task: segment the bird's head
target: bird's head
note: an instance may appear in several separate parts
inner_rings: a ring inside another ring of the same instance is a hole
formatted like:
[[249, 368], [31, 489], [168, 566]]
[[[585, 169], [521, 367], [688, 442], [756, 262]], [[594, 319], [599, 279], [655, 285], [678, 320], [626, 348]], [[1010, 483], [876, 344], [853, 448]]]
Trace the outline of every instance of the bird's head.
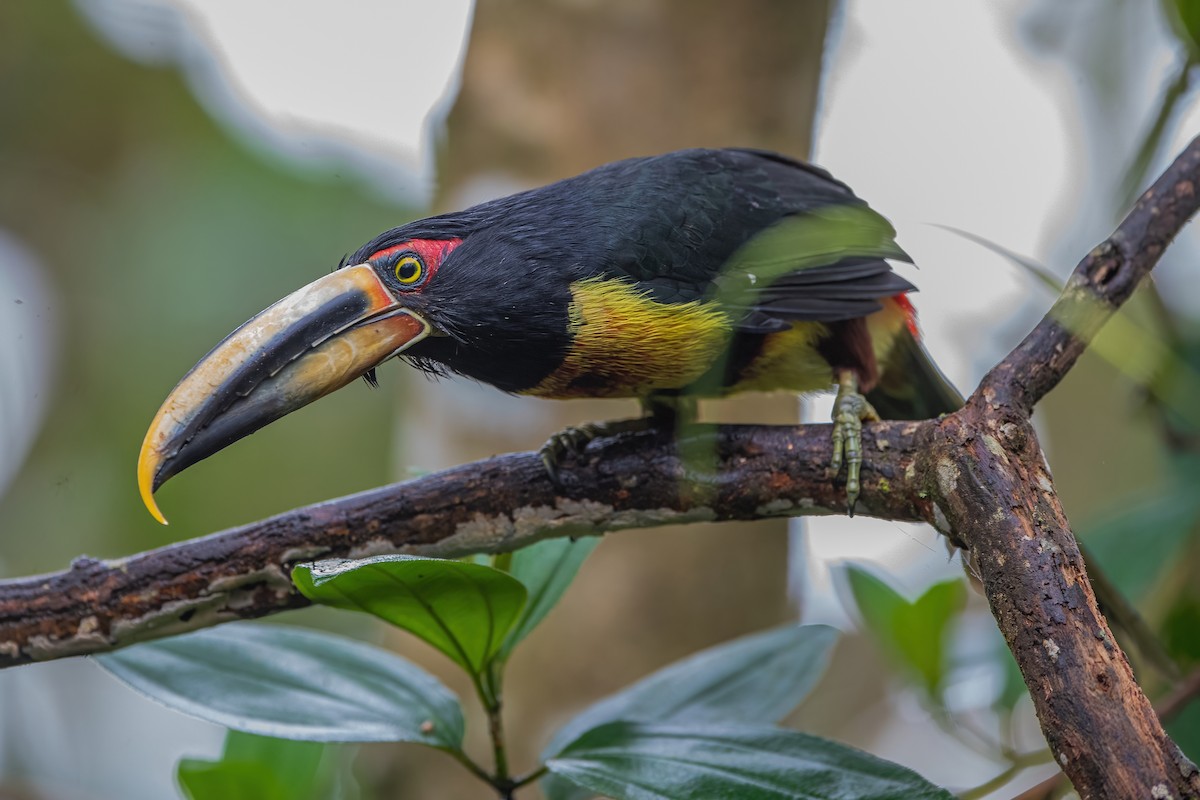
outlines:
[[284, 297], [231, 333], [185, 375], [154, 417], [140, 451], [137, 473], [141, 496], [154, 517], [165, 524], [152, 495], [168, 478], [277, 419], [369, 373], [381, 363], [426, 339], [449, 335], [439, 320], [434, 289], [442, 276], [453, 271], [454, 254], [465, 239], [434, 228], [435, 236], [406, 235], [402, 227], [374, 239], [353, 255], [345, 266]]

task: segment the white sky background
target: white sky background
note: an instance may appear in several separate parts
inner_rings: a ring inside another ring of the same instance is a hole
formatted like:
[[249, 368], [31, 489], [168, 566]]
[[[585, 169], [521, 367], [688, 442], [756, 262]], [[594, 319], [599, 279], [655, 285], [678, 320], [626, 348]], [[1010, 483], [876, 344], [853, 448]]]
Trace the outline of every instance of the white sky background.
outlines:
[[[930, 223], [954, 226], [1051, 263], [1064, 276], [1073, 264], [1052, 262], [1050, 250], [1066, 227], [1086, 248], [1109, 232], [1078, 221], [1077, 207], [1098, 155], [1083, 139], [1077, 76], [1050, 58], [1032, 56], [1020, 32], [1033, 7], [1044, 16], [1059, 14], [1075, 23], [1102, 0], [924, 0], [848, 0], [829, 52], [815, 157], [897, 224], [901, 243], [921, 267], [904, 273], [922, 288], [916, 298], [929, 347], [954, 383], [967, 390], [1029, 327], [1012, 319], [1019, 308], [1039, 317], [1051, 299], [1001, 258]], [[430, 112], [453, 95], [470, 13], [468, 0], [344, 0], [340, 2], [257, 0], [76, 0], [89, 19], [130, 57], [153, 63], [178, 62], [204, 105], [257, 151], [286, 159], [353, 169], [381, 192], [411, 194], [431, 178]], [[885, 522], [825, 518], [813, 521], [796, 565], [809, 573], [805, 619], [845, 622], [830, 589], [828, 565], [847, 558], [879, 560], [915, 594], [932, 578], [960, 574], [931, 529]], [[0, 687], [6, 741], [21, 743], [24, 765], [36, 773], [40, 756], [47, 774], [59, 774], [77, 748], [48, 736], [33, 721], [46, 715], [45, 703], [23, 712], [19, 699], [58, 695], [40, 685], [46, 672], [12, 671]], [[193, 754], [217, 752], [220, 732], [124, 694], [119, 699], [129, 732], [123, 740], [85, 745], [139, 752], [190, 730]], [[117, 753], [104, 750], [110, 770], [91, 762], [79, 785], [106, 792], [135, 777], [119, 797], [170, 797], [171, 758], [130, 770]], [[1145, 59], [1105, 50], [1140, 82], [1135, 88], [1151, 107], [1173, 58], [1159, 22], [1126, 26], [1121, 35], [1142, 36]], [[1121, 144], [1141, 127], [1140, 116], [1105, 121], [1105, 129]], [[906, 760], [922, 742], [903, 734], [877, 752]], [[1133, 3], [1123, 13], [1146, 15], [1158, 5]], [[65, 673], [92, 668], [81, 661], [59, 665]], [[813, 419], [828, 419], [827, 402], [810, 412]], [[1194, 111], [1180, 129], [1197, 130]], [[934, 752], [938, 764], [953, 760]]]
[[256, 151], [306, 164], [347, 166], [378, 191], [409, 203], [426, 197], [432, 176], [431, 124], [454, 98], [472, 7], [469, 0], [290, 0], [284, 4], [274, 0], [75, 0], [88, 19], [128, 56], [146, 63], [178, 62], [199, 100], [219, 120], [232, 127]]

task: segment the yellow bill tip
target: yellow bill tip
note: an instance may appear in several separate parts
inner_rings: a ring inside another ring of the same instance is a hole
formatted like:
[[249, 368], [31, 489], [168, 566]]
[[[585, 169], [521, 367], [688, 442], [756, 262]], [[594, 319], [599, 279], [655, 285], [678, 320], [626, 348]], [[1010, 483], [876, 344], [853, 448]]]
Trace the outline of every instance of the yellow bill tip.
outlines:
[[169, 524], [157, 505], [153, 492], [153, 479], [158, 460], [152, 447], [144, 443], [139, 456], [137, 468], [137, 477], [140, 494], [147, 509], [154, 519], [163, 525]]
[[184, 376], [158, 410], [146, 434], [138, 457], [137, 478], [141, 498], [150, 514], [162, 524], [167, 524], [153, 497], [155, 489], [182, 470], [286, 414], [347, 384], [430, 334], [431, 326], [422, 316], [401, 306], [371, 265], [361, 264], [333, 272], [299, 289], [252, 318], [227, 337]]

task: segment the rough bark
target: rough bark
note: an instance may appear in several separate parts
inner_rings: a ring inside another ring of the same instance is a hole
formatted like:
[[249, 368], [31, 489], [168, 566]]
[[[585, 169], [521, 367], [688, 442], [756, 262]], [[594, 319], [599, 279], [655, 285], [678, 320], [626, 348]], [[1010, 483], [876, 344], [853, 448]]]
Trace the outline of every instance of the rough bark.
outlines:
[[1052, 309], [1014, 351], [988, 373], [963, 410], [942, 420], [917, 460], [917, 471], [929, 478], [937, 525], [970, 551], [995, 618], [1020, 666], [1046, 737], [1062, 769], [1083, 798], [1200, 797], [1200, 773], [1167, 736], [1099, 610], [1077, 546], [1029, 417], [1035, 404], [1063, 378], [1097, 332], [1155, 265], [1168, 244], [1198, 208], [1196, 188], [1200, 175], [1200, 141], [1195, 139], [1138, 203], [1114, 233], [1081, 261]]
[[[0, 583], [0, 667], [106, 650], [237, 619], [253, 618], [308, 604], [289, 583], [290, 567], [302, 561], [397, 552], [452, 558], [474, 553], [513, 550], [547, 537], [593, 535], [616, 530], [703, 521], [767, 519], [843, 508], [844, 496], [827, 473], [829, 426], [728, 426], [701, 429], [687, 439], [682, 460], [671, 437], [653, 431], [597, 441], [581, 457], [564, 462], [564, 491], [555, 491], [536, 452], [503, 455], [402, 483], [298, 509], [265, 520], [114, 561], [78, 558], [68, 571]], [[878, 453], [866, 484], [873, 497], [869, 512], [894, 519], [927, 519], [930, 504], [912, 492], [890, 490], [890, 485], [912, 485], [913, 434], [924, 423], [891, 423], [871, 428], [866, 445]]]

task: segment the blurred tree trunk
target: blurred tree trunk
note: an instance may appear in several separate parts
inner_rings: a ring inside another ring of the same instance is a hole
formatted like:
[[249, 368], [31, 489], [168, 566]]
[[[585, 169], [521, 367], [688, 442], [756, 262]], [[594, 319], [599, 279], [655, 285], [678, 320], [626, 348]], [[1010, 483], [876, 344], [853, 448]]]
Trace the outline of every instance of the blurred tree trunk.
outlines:
[[447, 143], [440, 166], [443, 202], [454, 201], [458, 192], [481, 176], [503, 170], [510, 179], [534, 186], [565, 177], [614, 159], [697, 146], [753, 145], [805, 157], [809, 153], [829, 7], [825, 0], [753, 0], [737, 3], [708, 0], [484, 0], [478, 6], [467, 52], [461, 91], [449, 117]]
[[[824, 38], [831, 10], [827, 0], [755, 0], [737, 3], [703, 0], [482, 0], [477, 7], [465, 60], [461, 92], [450, 114], [440, 164], [436, 210], [452, 210], [505, 193], [560, 179], [612, 160], [696, 146], [754, 145], [806, 158], [810, 150]], [[516, 769], [529, 767], [552, 727], [595, 698], [703, 646], [795, 617], [787, 599], [786, 522], [726, 525], [682, 536], [671, 529], [627, 538], [611, 537], [595, 554], [557, 612], [517, 654], [508, 679], [506, 718]], [[626, 401], [557, 402], [508, 397], [460, 382], [413, 382], [405, 419], [419, 421], [404, 430], [401, 464], [433, 469], [509, 450], [537, 448], [551, 433], [571, 423], [636, 415], [636, 404]], [[798, 417], [795, 396], [749, 397], [707, 408], [706, 416], [727, 421], [790, 422]], [[424, 796], [418, 759], [397, 762], [406, 796]], [[458, 787], [465, 796], [481, 792], [469, 779]]]

